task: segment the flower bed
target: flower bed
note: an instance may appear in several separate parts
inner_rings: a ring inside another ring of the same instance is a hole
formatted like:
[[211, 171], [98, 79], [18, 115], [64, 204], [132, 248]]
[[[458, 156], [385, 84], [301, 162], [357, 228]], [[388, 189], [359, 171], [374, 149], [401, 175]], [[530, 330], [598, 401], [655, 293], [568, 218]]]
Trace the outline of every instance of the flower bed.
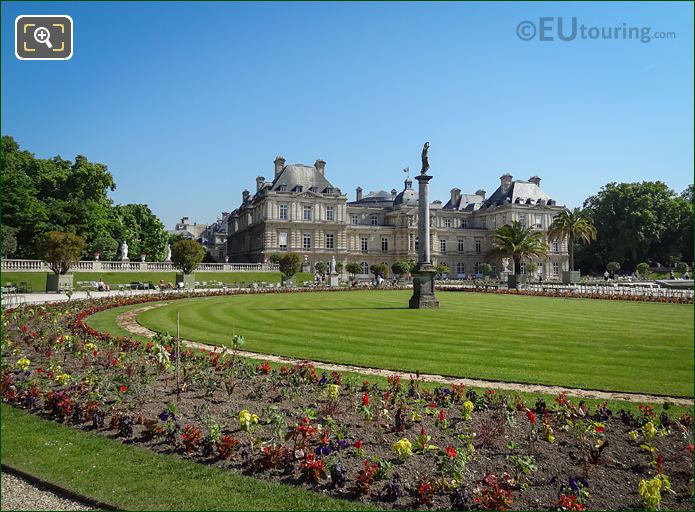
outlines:
[[490, 390], [479, 394], [462, 386], [424, 389], [416, 377], [392, 377], [384, 390], [367, 381], [354, 382], [337, 373], [320, 373], [309, 363], [279, 368], [238, 359], [234, 350], [243, 347], [244, 337], [236, 335], [227, 354], [186, 351], [177, 356], [175, 341], [165, 335], [144, 342], [97, 332], [85, 324], [87, 316], [108, 308], [159, 300], [158, 296], [135, 297], [17, 308], [3, 312], [2, 401], [49, 418], [173, 455], [265, 479], [303, 487], [340, 498], [369, 502], [385, 508], [526, 509], [634, 509], [645, 508], [691, 509], [693, 459], [692, 416], [673, 417], [645, 406], [638, 415], [599, 407], [593, 411], [561, 394], [551, 403], [525, 403], [521, 397]]

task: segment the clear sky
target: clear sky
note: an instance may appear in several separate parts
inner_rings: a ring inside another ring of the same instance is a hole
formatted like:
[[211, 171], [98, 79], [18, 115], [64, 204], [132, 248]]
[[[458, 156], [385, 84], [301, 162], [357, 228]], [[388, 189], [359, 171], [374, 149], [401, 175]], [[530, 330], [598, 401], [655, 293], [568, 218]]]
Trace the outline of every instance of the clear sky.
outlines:
[[[482, 187], [492, 194], [505, 171], [520, 179], [539, 174], [542, 188], [560, 203], [575, 207], [609, 181], [662, 180], [679, 192], [693, 181], [693, 3], [627, 3], [261, 3], [185, 2], [127, 3], [123, 2], [43, 3], [2, 2], [2, 130], [39, 157], [83, 155], [107, 165], [117, 181], [116, 203], [146, 202], [170, 229], [181, 215], [205, 223], [238, 206], [243, 188], [254, 190], [256, 175], [272, 178], [274, 157], [281, 153], [289, 163], [312, 163], [318, 158], [326, 159], [326, 177], [353, 200], [356, 185], [368, 190], [402, 188], [404, 166], [419, 171], [421, 144], [431, 141], [431, 197], [446, 201], [454, 185], [469, 194]], [[27, 62], [14, 58], [14, 19], [19, 14], [69, 14], [75, 22], [74, 57], [67, 62]], [[573, 16], [588, 28], [650, 27], [653, 32], [674, 32], [675, 37], [650, 40], [587, 38], [561, 42], [556, 35], [557, 17], [563, 17], [566, 36]], [[532, 21], [538, 29], [541, 17], [549, 17], [554, 41], [522, 40], [516, 35], [519, 22]]]

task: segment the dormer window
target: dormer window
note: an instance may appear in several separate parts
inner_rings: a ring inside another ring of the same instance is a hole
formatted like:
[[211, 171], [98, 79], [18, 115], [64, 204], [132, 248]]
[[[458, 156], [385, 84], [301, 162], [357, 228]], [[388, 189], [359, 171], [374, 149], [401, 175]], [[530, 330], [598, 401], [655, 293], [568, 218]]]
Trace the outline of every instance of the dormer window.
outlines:
[[294, 192], [302, 192], [303, 190], [303, 186], [299, 185], [297, 185], [294, 190], [296, 191]]
[[309, 192], [310, 191], [314, 193], [318, 193], [318, 188], [314, 186], [313, 186], [309, 188]]
[[281, 185], [278, 187], [278, 191], [282, 192], [286, 192], [287, 190], [287, 186], [285, 185]]

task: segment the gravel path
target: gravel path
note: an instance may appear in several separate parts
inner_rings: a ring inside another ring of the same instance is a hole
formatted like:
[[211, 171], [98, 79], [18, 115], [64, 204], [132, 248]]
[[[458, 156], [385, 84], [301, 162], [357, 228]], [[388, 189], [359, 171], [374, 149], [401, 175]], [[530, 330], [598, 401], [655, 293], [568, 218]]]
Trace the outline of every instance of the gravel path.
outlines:
[[[563, 392], [570, 396], [582, 398], [605, 400], [622, 400], [641, 403], [662, 403], [667, 401], [679, 406], [693, 407], [693, 399], [635, 393], [589, 390], [556, 386], [528, 384], [465, 378], [457, 378], [431, 374], [420, 374], [421, 378], [426, 381], [436, 382], [449, 385], [454, 384], [482, 388], [492, 388], [513, 391], [556, 395]], [[134, 334], [146, 337], [153, 337], [156, 333], [138, 323], [137, 316], [141, 313], [150, 309], [167, 305], [167, 303], [159, 303], [145, 306], [127, 311], [116, 318], [116, 323], [122, 328]], [[335, 364], [316, 361], [310, 361], [315, 367], [329, 371], [350, 372], [384, 377], [406, 374], [410, 372], [400, 372], [376, 368], [362, 367], [340, 364]], [[297, 364], [304, 360], [245, 351], [237, 351], [237, 354], [244, 357], [286, 364]], [[205, 344], [188, 340], [180, 340], [184, 345], [193, 348], [219, 352], [224, 351], [224, 347]]]
[[34, 485], [16, 476], [3, 472], [1, 478], [1, 510], [41, 510], [70, 511], [98, 510], [100, 509], [90, 508], [78, 502], [63, 498], [50, 491]]

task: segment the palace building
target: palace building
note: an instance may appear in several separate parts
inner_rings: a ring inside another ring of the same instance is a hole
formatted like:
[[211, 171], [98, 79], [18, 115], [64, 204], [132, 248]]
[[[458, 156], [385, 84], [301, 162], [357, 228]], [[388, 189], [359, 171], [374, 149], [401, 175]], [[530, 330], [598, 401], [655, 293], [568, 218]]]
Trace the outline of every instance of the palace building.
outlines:
[[[391, 264], [398, 260], [417, 260], [418, 193], [409, 177], [405, 180], [402, 190], [377, 191], [366, 194], [358, 186], [353, 202], [325, 177], [326, 162], [318, 159], [313, 166], [301, 164], [287, 164], [283, 156], [275, 158], [273, 180], [258, 175], [254, 194], [244, 189], [241, 204], [228, 217], [227, 255], [232, 262], [265, 262], [272, 253], [295, 252], [306, 257], [311, 266], [318, 261], [329, 261], [334, 256], [338, 262], [356, 261], [361, 264], [363, 274], [368, 274], [370, 265], [377, 263]], [[542, 190], [539, 177], [534, 176], [526, 180], [514, 180], [510, 174], [503, 174], [497, 189], [488, 197], [483, 189], [469, 195], [454, 187], [447, 202], [433, 201], [430, 210], [432, 264], [446, 263], [450, 270], [449, 278], [477, 275], [490, 245], [490, 238], [495, 229], [513, 221], [519, 221], [523, 225], [546, 232], [554, 217], [564, 208]], [[546, 279], [559, 279], [562, 270], [568, 270], [567, 242], [550, 242], [547, 256], [538, 261], [538, 272]], [[503, 270], [501, 262], [491, 262], [494, 276]]]

